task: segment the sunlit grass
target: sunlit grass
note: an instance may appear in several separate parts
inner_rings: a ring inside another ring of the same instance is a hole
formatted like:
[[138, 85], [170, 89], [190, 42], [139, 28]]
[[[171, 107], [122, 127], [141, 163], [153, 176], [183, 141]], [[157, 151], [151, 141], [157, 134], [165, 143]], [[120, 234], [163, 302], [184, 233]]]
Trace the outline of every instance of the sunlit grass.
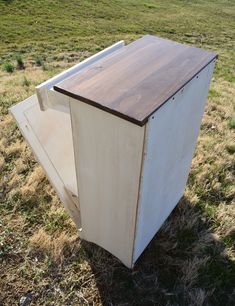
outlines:
[[[0, 2], [0, 112], [0, 257], [0, 305], [17, 305], [21, 297], [32, 291], [33, 305], [139, 305], [231, 305], [235, 299], [233, 288], [235, 281], [234, 225], [235, 211], [234, 205], [235, 193], [234, 177], [235, 168], [234, 159], [235, 131], [234, 127], [235, 103], [234, 31], [235, 1], [133, 1], [86, 1], [10, 0]], [[80, 240], [76, 229], [47, 180], [42, 169], [37, 163], [8, 111], [9, 107], [33, 94], [36, 85], [101, 49], [123, 38], [127, 43], [145, 34], [157, 35], [219, 53], [207, 105], [184, 199], [180, 203], [141, 257], [133, 271], [129, 271], [112, 256], [100, 248]], [[3, 69], [10, 62], [13, 70]]]

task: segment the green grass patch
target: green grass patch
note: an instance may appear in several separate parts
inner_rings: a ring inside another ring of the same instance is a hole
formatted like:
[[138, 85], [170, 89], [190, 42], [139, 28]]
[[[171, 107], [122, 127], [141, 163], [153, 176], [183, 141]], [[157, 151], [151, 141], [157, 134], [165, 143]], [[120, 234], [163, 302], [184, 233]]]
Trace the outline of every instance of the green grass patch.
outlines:
[[17, 69], [22, 70], [26, 69], [25, 68], [22, 56], [19, 54], [17, 54], [15, 58], [16, 60], [17, 65]]
[[235, 152], [235, 144], [228, 144], [227, 146], [226, 144], [226, 148], [229, 154], [234, 154]]
[[235, 129], [235, 116], [233, 119], [232, 117], [229, 121], [228, 125], [230, 129]]
[[7, 63], [4, 63], [2, 67], [3, 71], [6, 71], [8, 73], [13, 73], [15, 68], [13, 64], [9, 62], [5, 62]]
[[67, 222], [69, 218], [68, 214], [63, 211], [59, 211], [44, 217], [45, 222], [45, 226], [44, 227], [47, 232], [51, 234], [55, 233], [55, 232], [63, 230], [66, 226], [66, 220]]
[[211, 98], [220, 97], [221, 95], [219, 92], [214, 89], [210, 89], [209, 92], [208, 97]]
[[36, 56], [35, 60], [35, 64], [38, 66], [43, 66], [44, 62], [42, 57], [38, 56]]

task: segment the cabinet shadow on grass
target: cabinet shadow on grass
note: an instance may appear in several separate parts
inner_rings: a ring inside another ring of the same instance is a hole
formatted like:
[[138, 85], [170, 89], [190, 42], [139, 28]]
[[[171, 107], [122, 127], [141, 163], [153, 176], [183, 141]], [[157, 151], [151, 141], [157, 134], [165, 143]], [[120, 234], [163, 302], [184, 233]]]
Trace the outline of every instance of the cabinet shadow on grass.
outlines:
[[235, 264], [226, 257], [225, 246], [210, 229], [210, 223], [203, 217], [202, 212], [198, 207], [191, 204], [187, 198], [183, 197], [136, 263], [134, 269], [130, 270], [123, 265], [120, 261], [101, 248], [85, 241], [82, 241], [82, 246], [85, 252], [95, 278], [103, 305], [199, 305], [231, 305], [235, 299], [235, 293], [233, 287], [235, 280]]

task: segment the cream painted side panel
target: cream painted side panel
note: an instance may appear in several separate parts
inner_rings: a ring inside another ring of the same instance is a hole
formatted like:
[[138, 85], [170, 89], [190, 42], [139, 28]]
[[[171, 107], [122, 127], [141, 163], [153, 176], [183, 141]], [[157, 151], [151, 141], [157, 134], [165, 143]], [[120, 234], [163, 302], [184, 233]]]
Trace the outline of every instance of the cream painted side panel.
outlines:
[[137, 228], [133, 261], [135, 262], [158, 230], [174, 208], [183, 195], [189, 172], [191, 163], [193, 156], [204, 110], [208, 90], [214, 67], [214, 62], [212, 62], [195, 77], [181, 90], [150, 117], [146, 133], [147, 137], [145, 143], [145, 154], [140, 191], [140, 196], [138, 210]]
[[145, 127], [140, 127], [118, 117], [82, 102], [71, 98], [70, 102], [76, 166], [78, 182], [78, 187], [80, 206], [82, 225], [82, 238], [89, 241], [93, 242], [107, 250], [118, 258], [128, 267], [132, 266], [133, 247], [135, 231], [136, 212], [137, 206], [143, 147]]

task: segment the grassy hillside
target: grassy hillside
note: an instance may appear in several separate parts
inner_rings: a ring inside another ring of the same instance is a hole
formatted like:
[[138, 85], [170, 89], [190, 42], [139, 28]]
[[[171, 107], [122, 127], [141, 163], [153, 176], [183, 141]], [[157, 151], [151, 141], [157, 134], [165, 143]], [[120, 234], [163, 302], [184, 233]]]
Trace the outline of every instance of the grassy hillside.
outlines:
[[[234, 59], [235, 41], [235, 2], [231, 0], [196, 0], [151, 1], [131, 0], [108, 1], [48, 0], [0, 0], [0, 217], [0, 305], [17, 305], [24, 295], [34, 305], [188, 305], [233, 305], [235, 298], [234, 286], [235, 280], [235, 210], [234, 206], [235, 192], [235, 102], [235, 63]], [[127, 43], [148, 33], [217, 52], [219, 57], [209, 95], [206, 110], [185, 196], [160, 230], [140, 259], [133, 271], [127, 269], [108, 253], [98, 247], [79, 240], [76, 230], [21, 135], [7, 108], [33, 94], [36, 85], [103, 48], [123, 38]]]

